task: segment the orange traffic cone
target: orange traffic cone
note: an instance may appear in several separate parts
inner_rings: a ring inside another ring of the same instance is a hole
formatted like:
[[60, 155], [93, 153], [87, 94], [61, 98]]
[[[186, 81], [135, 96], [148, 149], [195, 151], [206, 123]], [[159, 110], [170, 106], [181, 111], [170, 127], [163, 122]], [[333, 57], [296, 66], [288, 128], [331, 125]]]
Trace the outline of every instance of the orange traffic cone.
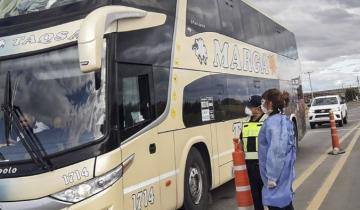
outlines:
[[331, 111], [329, 116], [330, 118], [331, 133], [332, 139], [332, 144], [333, 150], [327, 154], [336, 155], [345, 153], [345, 151], [341, 149], [338, 135], [336, 127], [336, 125], [334, 117], [334, 113], [332, 112]]
[[232, 155], [233, 156], [233, 160], [234, 166], [233, 168], [235, 177], [236, 197], [237, 204], [238, 208], [238, 210], [252, 210], [254, 209], [253, 202], [248, 174], [245, 161], [245, 155], [242, 149], [238, 138], [234, 138], [233, 140], [235, 148], [235, 150]]

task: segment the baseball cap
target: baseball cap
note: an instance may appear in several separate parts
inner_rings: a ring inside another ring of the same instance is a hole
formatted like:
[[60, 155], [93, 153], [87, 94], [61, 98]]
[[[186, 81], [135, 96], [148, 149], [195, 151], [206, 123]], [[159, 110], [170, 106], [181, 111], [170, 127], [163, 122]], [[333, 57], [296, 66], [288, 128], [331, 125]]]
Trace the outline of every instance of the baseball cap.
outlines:
[[258, 95], [254, 95], [250, 97], [248, 101], [245, 102], [245, 105], [250, 108], [258, 107], [261, 106], [262, 97]]

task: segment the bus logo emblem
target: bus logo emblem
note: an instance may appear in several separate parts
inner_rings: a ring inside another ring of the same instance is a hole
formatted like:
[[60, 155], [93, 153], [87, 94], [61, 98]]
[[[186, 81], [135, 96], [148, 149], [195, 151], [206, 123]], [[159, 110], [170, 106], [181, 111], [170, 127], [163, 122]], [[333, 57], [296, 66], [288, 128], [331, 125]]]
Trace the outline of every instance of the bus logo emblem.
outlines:
[[197, 38], [199, 39], [195, 39], [195, 43], [192, 46], [192, 50], [194, 51], [195, 55], [198, 59], [201, 65], [203, 65], [201, 64], [207, 65], [207, 61], [208, 57], [207, 49], [205, 45], [204, 40], [201, 38]]

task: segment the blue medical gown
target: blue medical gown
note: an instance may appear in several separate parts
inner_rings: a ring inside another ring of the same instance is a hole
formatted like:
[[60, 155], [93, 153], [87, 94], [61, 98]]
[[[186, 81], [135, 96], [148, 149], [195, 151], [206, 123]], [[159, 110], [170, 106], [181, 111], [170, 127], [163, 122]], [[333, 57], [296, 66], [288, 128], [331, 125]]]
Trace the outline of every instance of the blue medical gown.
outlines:
[[[293, 123], [289, 120], [287, 116], [280, 114], [276, 114], [269, 117], [264, 123], [259, 134], [259, 162], [261, 177], [264, 183], [264, 186], [262, 192], [264, 206], [272, 206], [282, 208], [287, 206], [293, 201], [294, 195], [292, 188], [292, 184], [295, 177], [295, 172], [294, 165], [296, 157], [296, 147], [294, 143], [294, 134]], [[276, 181], [277, 186], [271, 190], [267, 186], [268, 180]]]

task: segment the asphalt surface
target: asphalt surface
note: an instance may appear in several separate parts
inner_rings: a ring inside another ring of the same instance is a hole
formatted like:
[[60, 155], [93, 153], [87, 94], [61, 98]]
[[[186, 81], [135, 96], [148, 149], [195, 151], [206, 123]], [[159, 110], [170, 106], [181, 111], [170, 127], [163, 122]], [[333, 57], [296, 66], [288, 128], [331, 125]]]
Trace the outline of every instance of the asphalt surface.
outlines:
[[[360, 160], [360, 103], [348, 103], [349, 120], [348, 124], [338, 129], [338, 133], [341, 140], [341, 147], [347, 150], [345, 154], [334, 156], [326, 154], [330, 151], [331, 143], [330, 127], [326, 124], [311, 130], [309, 126], [305, 136], [299, 144], [299, 150], [296, 163], [296, 179], [293, 186], [295, 191], [295, 197], [294, 206], [296, 210], [346, 210], [360, 210], [360, 199], [359, 195], [360, 185], [360, 169], [358, 161]], [[232, 180], [230, 182], [212, 191], [212, 198], [208, 210], [236, 210], [234, 184]]]

